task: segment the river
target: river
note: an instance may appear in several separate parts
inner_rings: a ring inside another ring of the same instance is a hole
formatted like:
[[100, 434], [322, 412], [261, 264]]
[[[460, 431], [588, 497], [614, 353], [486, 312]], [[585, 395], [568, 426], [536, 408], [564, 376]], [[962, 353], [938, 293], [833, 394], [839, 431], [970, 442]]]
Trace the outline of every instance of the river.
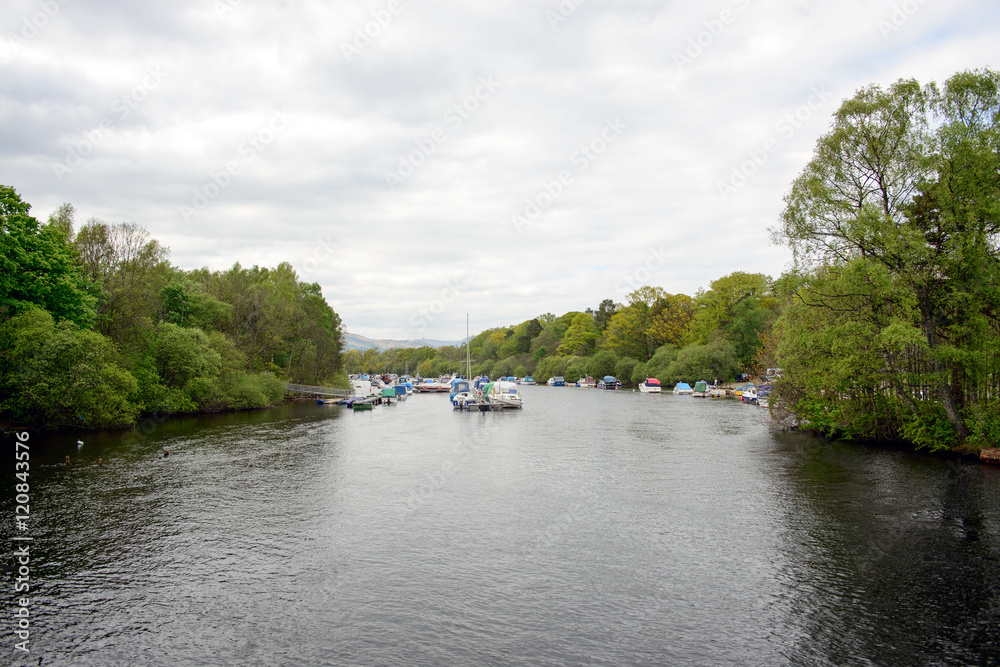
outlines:
[[[16, 664], [43, 665], [866, 665], [1000, 664], [1000, 469], [777, 432], [765, 410], [732, 400], [538, 386], [524, 388], [524, 410], [499, 413], [454, 413], [445, 395], [415, 395], [399, 404], [356, 413], [337, 406], [296, 403], [265, 411], [147, 422], [135, 433], [31, 435], [31, 542], [31, 654], [12, 651]], [[13, 456], [8, 454], [3, 512], [14, 513]], [[8, 548], [6, 572], [16, 569]]]

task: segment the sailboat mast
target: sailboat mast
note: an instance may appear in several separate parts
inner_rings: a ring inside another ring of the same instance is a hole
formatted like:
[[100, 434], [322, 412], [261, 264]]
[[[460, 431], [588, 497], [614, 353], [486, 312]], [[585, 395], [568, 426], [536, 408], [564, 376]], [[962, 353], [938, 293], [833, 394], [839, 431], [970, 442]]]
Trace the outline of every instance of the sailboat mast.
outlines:
[[466, 339], [467, 359], [467, 379], [471, 380], [471, 353], [470, 349], [469, 326], [469, 315], [467, 312], [467, 335]]

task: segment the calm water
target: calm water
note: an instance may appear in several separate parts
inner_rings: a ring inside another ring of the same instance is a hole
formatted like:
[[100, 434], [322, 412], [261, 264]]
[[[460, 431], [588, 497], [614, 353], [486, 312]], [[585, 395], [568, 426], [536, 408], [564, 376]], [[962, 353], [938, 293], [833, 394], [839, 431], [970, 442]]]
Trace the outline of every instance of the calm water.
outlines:
[[[78, 453], [75, 434], [30, 440], [34, 593], [31, 655], [17, 664], [142, 665], [689, 665], [1000, 664], [1000, 470], [775, 433], [765, 411], [733, 401], [568, 388], [527, 387], [524, 411], [495, 414], [452, 413], [446, 395], [423, 395], [364, 414], [304, 402], [265, 412], [147, 423], [141, 437], [89, 434]], [[13, 441], [5, 436], [4, 516], [13, 515]], [[12, 581], [13, 561], [5, 538], [5, 572]]]

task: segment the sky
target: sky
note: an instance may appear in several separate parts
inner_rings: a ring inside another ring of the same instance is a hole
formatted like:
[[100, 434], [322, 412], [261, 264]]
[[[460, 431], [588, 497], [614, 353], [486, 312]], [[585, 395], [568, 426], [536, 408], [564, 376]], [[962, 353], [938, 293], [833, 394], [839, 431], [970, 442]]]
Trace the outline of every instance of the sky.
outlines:
[[910, 78], [941, 83], [960, 70], [1000, 66], [1000, 5], [993, 0], [770, 1], [560, 0], [461, 1], [177, 0], [169, 3], [69, 0], [7, 0], [0, 9], [0, 181], [15, 188], [42, 221], [64, 201], [75, 205], [77, 228], [90, 219], [139, 223], [170, 250], [170, 262], [183, 269], [292, 264], [303, 281], [318, 283], [348, 331], [375, 338], [456, 340], [486, 328], [516, 324], [541, 314], [596, 308], [604, 298], [624, 303], [630, 291], [647, 284], [690, 295], [735, 270], [777, 276], [790, 267], [791, 252], [770, 240], [790, 184], [802, 170], [840, 103], [862, 87]]

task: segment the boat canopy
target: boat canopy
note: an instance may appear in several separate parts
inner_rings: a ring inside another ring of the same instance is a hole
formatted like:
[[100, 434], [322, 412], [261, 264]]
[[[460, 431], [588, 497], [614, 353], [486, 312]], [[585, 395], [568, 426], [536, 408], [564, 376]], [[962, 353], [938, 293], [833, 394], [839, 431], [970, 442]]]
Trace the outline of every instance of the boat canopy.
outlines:
[[602, 381], [605, 383], [616, 383], [617, 379], [615, 377], [608, 375], [610, 376], [604, 376]]
[[694, 390], [698, 392], [708, 392], [708, 386], [706, 381], [699, 381], [695, 383]]
[[660, 382], [658, 379], [654, 378], [646, 378], [645, 382], [647, 386], [660, 386]]
[[692, 387], [688, 384], [683, 382], [678, 382], [675, 386], [675, 390], [685, 390], [683, 389], [690, 390], [691, 388]]

